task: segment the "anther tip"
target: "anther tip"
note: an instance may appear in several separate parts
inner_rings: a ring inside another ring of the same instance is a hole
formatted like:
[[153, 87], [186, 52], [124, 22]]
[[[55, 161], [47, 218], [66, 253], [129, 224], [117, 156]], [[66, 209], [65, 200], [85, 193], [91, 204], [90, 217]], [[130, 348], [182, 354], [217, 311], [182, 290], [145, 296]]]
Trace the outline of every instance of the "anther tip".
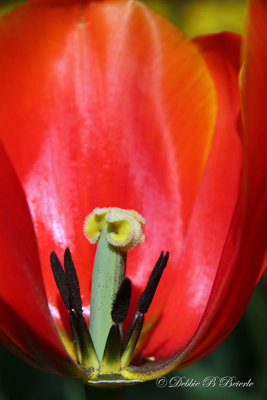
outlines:
[[168, 250], [165, 254], [164, 259], [168, 261], [169, 257], [169, 252]]
[[58, 260], [58, 258], [55, 252], [56, 251], [52, 251], [50, 255], [50, 262], [51, 264], [57, 262]]
[[69, 247], [68, 246], [65, 250], [64, 256], [66, 257], [70, 257], [71, 255]]

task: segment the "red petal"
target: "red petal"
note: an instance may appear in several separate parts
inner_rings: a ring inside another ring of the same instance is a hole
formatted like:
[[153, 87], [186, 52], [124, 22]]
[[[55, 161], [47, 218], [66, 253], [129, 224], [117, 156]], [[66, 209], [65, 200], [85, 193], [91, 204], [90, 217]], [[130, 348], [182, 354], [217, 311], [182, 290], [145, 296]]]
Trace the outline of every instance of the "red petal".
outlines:
[[[243, 78], [243, 89], [244, 115], [246, 123], [246, 136], [248, 152], [247, 161], [247, 172], [249, 185], [247, 189], [249, 218], [254, 219], [258, 219], [262, 220], [262, 210], [266, 210], [267, 198], [267, 188], [266, 184], [267, 168], [267, 139], [266, 132], [267, 120], [265, 103], [266, 99], [267, 82], [266, 75], [267, 57], [266, 53], [267, 39], [267, 6], [266, 2], [258, 0], [253, 0], [250, 6], [250, 23], [248, 27], [246, 46], [246, 63]], [[267, 237], [263, 219], [263, 230], [261, 236], [263, 242], [261, 246], [266, 247], [264, 260], [258, 278], [258, 280], [266, 268], [267, 260], [267, 245], [263, 238]]]
[[[173, 354], [189, 342], [198, 326], [206, 308], [220, 261], [239, 192], [242, 151], [240, 139], [240, 106], [238, 88], [238, 73], [240, 65], [240, 37], [236, 35], [221, 34], [212, 36], [196, 38], [195, 42], [205, 59], [216, 84], [219, 107], [215, 134], [209, 157], [191, 218], [181, 257], [178, 261], [177, 270], [173, 278], [174, 285], [165, 305], [163, 313], [144, 351], [145, 356], [161, 357]], [[228, 266], [224, 264], [224, 271]]]
[[187, 348], [188, 355], [186, 363], [192, 362], [209, 352], [228, 335], [240, 318], [245, 309], [260, 274], [267, 246], [267, 188], [266, 184], [267, 168], [267, 145], [266, 128], [267, 124], [266, 107], [266, 97], [267, 81], [266, 77], [267, 59], [266, 51], [267, 41], [267, 2], [254, 0], [250, 5], [250, 13], [245, 50], [245, 64], [242, 74], [242, 92], [245, 130], [244, 135], [245, 149], [244, 164], [243, 187], [239, 202], [222, 258], [208, 306], [198, 331], [192, 343], [193, 348]]
[[68, 359], [54, 326], [52, 319], [49, 312], [41, 272], [33, 226], [22, 188], [1, 145], [0, 148], [0, 180], [2, 188], [2, 193], [0, 197], [0, 233], [1, 239], [0, 243], [1, 265], [0, 294], [0, 329], [2, 333], [0, 337], [1, 343], [5, 344], [9, 339], [9, 345], [17, 353], [48, 369], [66, 371], [63, 361]]
[[267, 187], [266, 183], [267, 169], [267, 140], [266, 129], [267, 123], [266, 106], [267, 80], [266, 76], [267, 56], [266, 52], [267, 40], [267, 5], [265, 1], [257, 0], [252, 0], [250, 6], [250, 16], [245, 47], [245, 64], [242, 76], [242, 82], [245, 125], [245, 145], [247, 150], [246, 163], [247, 169], [245, 178], [248, 184], [247, 191], [247, 208], [248, 218], [260, 218], [262, 209], [266, 207], [267, 199]]
[[84, 305], [88, 306], [94, 249], [81, 234], [84, 217], [96, 206], [116, 206], [135, 209], [147, 218], [147, 239], [145, 245], [129, 254], [129, 275], [140, 289], [145, 283], [154, 261], [162, 248], [171, 249], [172, 257], [166, 284], [171, 285], [184, 234], [206, 162], [214, 129], [216, 106], [213, 84], [202, 59], [193, 45], [165, 20], [146, 8], [143, 4], [132, 1], [96, 1], [81, 9], [78, 5], [66, 7], [47, 7], [24, 5], [3, 19], [0, 25], [0, 52], [5, 55], [0, 66], [0, 78], [2, 107], [0, 113], [3, 140], [26, 192], [35, 226], [45, 283], [50, 304], [57, 308], [61, 303], [49, 266], [49, 254], [54, 249], [61, 258], [66, 245], [70, 247], [77, 267]]

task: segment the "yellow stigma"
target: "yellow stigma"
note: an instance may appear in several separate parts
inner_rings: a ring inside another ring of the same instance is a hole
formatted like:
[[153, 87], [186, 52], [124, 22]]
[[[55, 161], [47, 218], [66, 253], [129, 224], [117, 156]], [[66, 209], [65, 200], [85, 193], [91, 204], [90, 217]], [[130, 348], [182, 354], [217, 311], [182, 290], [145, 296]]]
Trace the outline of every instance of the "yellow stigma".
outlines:
[[108, 207], [104, 208], [95, 208], [86, 218], [84, 224], [84, 233], [89, 242], [93, 244], [97, 243], [102, 229], [106, 227], [108, 231], [107, 238], [108, 242], [122, 251], [127, 251], [144, 242], [143, 226], [145, 222], [144, 218], [134, 210], [126, 210], [114, 207]]

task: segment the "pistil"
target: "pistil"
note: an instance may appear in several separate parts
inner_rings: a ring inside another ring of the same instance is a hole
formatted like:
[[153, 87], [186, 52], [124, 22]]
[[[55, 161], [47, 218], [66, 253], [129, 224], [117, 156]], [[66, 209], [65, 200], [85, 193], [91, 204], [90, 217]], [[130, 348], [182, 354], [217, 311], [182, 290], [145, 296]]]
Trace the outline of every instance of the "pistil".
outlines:
[[[84, 231], [87, 238], [92, 244], [97, 243], [92, 280], [90, 310], [90, 324], [89, 328], [97, 356], [100, 363], [101, 363], [106, 346], [108, 337], [113, 323], [111, 315], [115, 299], [121, 283], [125, 275], [127, 251], [131, 249], [139, 244], [143, 243], [144, 237], [142, 227], [145, 222], [141, 215], [131, 210], [123, 210], [115, 207], [101, 209], [97, 208], [85, 218]], [[118, 332], [122, 332], [122, 327], [119, 326]]]
[[116, 294], [125, 275], [126, 259], [126, 253], [121, 251], [110, 244], [107, 239], [108, 231], [107, 226], [104, 226], [101, 231], [95, 256], [93, 271], [91, 291], [90, 314], [90, 324], [89, 328], [90, 332], [98, 359], [101, 362], [105, 348], [110, 329], [113, 324], [111, 313]]

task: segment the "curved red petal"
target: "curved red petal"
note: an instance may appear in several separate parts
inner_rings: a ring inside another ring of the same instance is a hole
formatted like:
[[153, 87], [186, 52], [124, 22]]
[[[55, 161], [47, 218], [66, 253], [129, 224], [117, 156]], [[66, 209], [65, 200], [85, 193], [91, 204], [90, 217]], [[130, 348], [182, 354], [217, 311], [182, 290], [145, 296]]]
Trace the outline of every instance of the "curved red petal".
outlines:
[[267, 42], [267, 4], [262, 1], [250, 1], [250, 14], [245, 49], [245, 63], [242, 73], [242, 92], [244, 123], [244, 146], [245, 150], [244, 161], [243, 187], [227, 242], [224, 251], [209, 302], [202, 321], [192, 343], [191, 349], [187, 349], [188, 354], [185, 363], [190, 363], [208, 353], [228, 335], [236, 324], [244, 311], [261, 272], [263, 272], [262, 265], [266, 252], [267, 244], [267, 189], [266, 185], [267, 165], [266, 110], [264, 106], [267, 86], [266, 72], [267, 64], [266, 48]]
[[[247, 170], [249, 185], [247, 189], [248, 203], [252, 219], [256, 213], [258, 219], [261, 219], [262, 210], [266, 207], [267, 199], [267, 190], [265, 180], [267, 173], [267, 164], [266, 160], [267, 154], [267, 141], [266, 134], [267, 118], [264, 105], [266, 97], [267, 81], [265, 72], [267, 64], [267, 58], [265, 50], [267, 43], [267, 33], [266, 29], [267, 19], [267, 6], [266, 2], [258, 0], [253, 0], [250, 4], [250, 21], [248, 28], [246, 43], [246, 60], [243, 76], [243, 90], [244, 116], [246, 124], [246, 134], [248, 154]], [[267, 244], [263, 260], [262, 267], [259, 273], [258, 280], [266, 269], [267, 261]], [[266, 232], [263, 227], [262, 238]], [[257, 208], [253, 207], [257, 203]]]
[[[216, 85], [218, 97], [218, 115], [215, 133], [209, 157], [192, 214], [180, 259], [176, 260], [177, 264], [177, 269], [173, 278], [173, 287], [166, 302], [161, 318], [143, 352], [144, 356], [162, 357], [173, 354], [189, 342], [197, 328], [204, 314], [214, 282], [240, 189], [240, 179], [242, 160], [242, 148], [240, 138], [241, 131], [240, 114], [240, 106], [238, 86], [238, 75], [240, 67], [240, 36], [224, 33], [222, 34], [197, 38], [194, 42], [198, 47], [206, 61]], [[225, 265], [224, 270], [229, 266]]]
[[14, 349], [18, 348], [22, 354], [44, 368], [56, 370], [65, 370], [63, 361], [68, 359], [57, 333], [48, 309], [48, 305], [43, 284], [35, 236], [32, 222], [24, 193], [4, 150], [0, 145], [0, 179], [2, 193], [0, 197], [0, 234], [1, 238], [0, 245], [1, 262], [0, 297], [0, 329], [3, 333], [0, 337], [0, 341], [5, 345], [7, 337]]
[[1, 331], [0, 332], [0, 343], [11, 352], [15, 354], [25, 361], [29, 363], [33, 366], [39, 368], [41, 368], [40, 364], [33, 358], [31, 354], [24, 350], [23, 350], [17, 345], [8, 337]]
[[[64, 313], [49, 265], [49, 254], [54, 249], [61, 259], [66, 246], [70, 246], [79, 276], [85, 310], [89, 303], [90, 285], [94, 248], [88, 244], [82, 233], [83, 219], [94, 207], [115, 206], [137, 210], [146, 217], [148, 234], [145, 245], [129, 254], [128, 274], [133, 281], [136, 294], [144, 285], [161, 248], [171, 249], [173, 255], [166, 284], [171, 285], [184, 235], [206, 162], [214, 130], [216, 107], [214, 87], [204, 62], [192, 44], [187, 42], [183, 35], [165, 20], [139, 3], [132, 1], [97, 1], [80, 7], [80, 3], [66, 7], [53, 7], [30, 4], [22, 6], [0, 22], [0, 50], [5, 56], [0, 65], [1, 100], [3, 104], [0, 113], [3, 140], [25, 190], [35, 225], [45, 284], [49, 300], [55, 311]], [[16, 65], [20, 60], [19, 73]]]
[[240, 222], [243, 216], [239, 214], [242, 207], [238, 205], [237, 210], [225, 248], [207, 307], [197, 331], [183, 357], [184, 363], [180, 365], [181, 368], [194, 362], [210, 352], [224, 340], [228, 336], [243, 314], [257, 282], [263, 256], [262, 233], [266, 234], [267, 212], [267, 206], [262, 215], [262, 221], [251, 226], [247, 226], [247, 230], [251, 228], [254, 230], [253, 239], [249, 234], [247, 238], [240, 234]]
[[244, 179], [248, 186], [243, 189], [246, 190], [246, 206], [247, 218], [260, 218], [262, 211], [266, 206], [267, 200], [267, 187], [266, 183], [267, 169], [267, 140], [266, 129], [267, 123], [266, 106], [265, 108], [267, 83], [266, 75], [267, 57], [265, 49], [267, 44], [267, 31], [266, 27], [267, 19], [267, 5], [265, 1], [257, 0], [250, 1], [250, 11], [245, 46], [245, 63], [242, 74], [242, 98], [244, 106], [245, 134], [244, 140], [247, 153], [246, 158], [246, 169]]

